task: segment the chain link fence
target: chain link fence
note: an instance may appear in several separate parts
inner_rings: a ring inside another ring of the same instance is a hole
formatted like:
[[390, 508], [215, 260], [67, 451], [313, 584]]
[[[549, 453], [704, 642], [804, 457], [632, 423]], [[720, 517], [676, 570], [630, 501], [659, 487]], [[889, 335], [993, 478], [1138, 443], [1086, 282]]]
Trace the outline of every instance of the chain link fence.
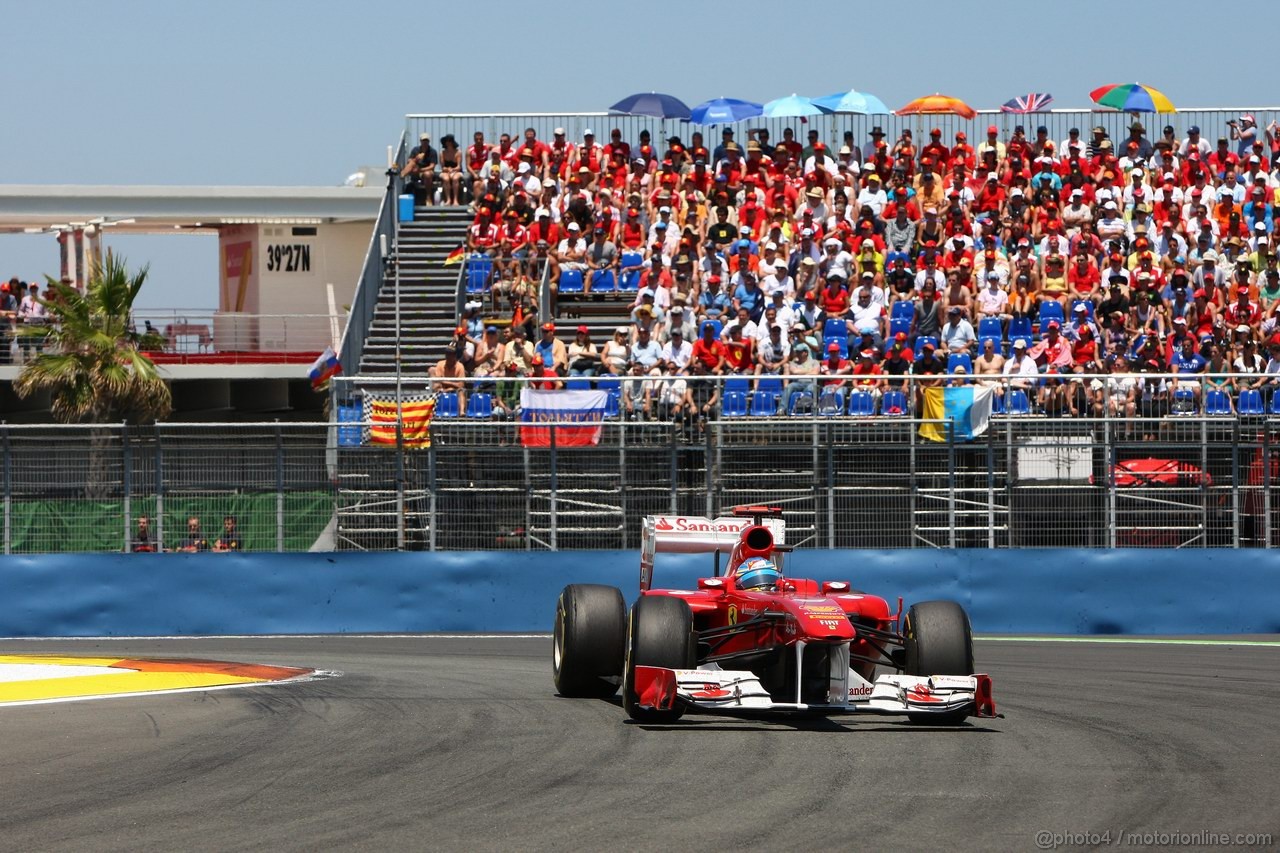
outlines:
[[[747, 502], [777, 504], [787, 511], [790, 541], [801, 548], [1108, 547], [1137, 548], [1273, 547], [1280, 543], [1273, 486], [1280, 477], [1280, 418], [1191, 416], [1146, 419], [993, 417], [987, 431], [972, 441], [922, 439], [921, 426], [940, 424], [907, 417], [830, 418], [818, 416], [718, 419], [692, 423], [608, 420], [594, 447], [525, 447], [515, 420], [436, 419], [429, 449], [399, 449], [360, 442], [362, 423], [179, 424], [89, 427], [0, 425], [0, 491], [3, 497], [3, 554], [167, 550], [214, 548], [229, 515], [243, 551], [637, 549], [641, 519], [648, 514], [716, 516]], [[139, 518], [148, 518], [147, 537], [139, 537]]]

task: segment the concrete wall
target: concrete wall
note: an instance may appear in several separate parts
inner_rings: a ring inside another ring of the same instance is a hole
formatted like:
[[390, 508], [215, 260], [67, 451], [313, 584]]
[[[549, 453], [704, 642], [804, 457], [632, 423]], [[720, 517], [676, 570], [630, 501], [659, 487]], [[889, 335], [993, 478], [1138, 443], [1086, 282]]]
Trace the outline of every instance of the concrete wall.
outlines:
[[[0, 557], [0, 636], [210, 635], [215, 634], [466, 631], [549, 631], [555, 598], [565, 583], [593, 582], [617, 585], [633, 600], [638, 582], [638, 555], [628, 552], [523, 552], [234, 555], [53, 555]], [[966, 606], [977, 631], [1069, 633], [1251, 633], [1280, 631], [1280, 554], [1269, 551], [991, 551], [816, 551], [793, 554], [789, 574], [852, 581], [856, 588], [909, 603], [935, 598], [954, 598]], [[661, 586], [689, 588], [700, 574], [710, 574], [710, 558], [704, 555], [662, 555], [655, 578]]]

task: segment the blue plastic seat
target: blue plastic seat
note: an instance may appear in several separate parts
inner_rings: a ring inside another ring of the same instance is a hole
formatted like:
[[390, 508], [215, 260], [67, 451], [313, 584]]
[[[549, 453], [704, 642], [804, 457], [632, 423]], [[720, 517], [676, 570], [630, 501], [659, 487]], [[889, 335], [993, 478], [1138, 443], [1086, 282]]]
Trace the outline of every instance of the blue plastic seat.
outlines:
[[781, 377], [775, 374], [766, 374], [759, 377], [757, 381], [756, 391], [772, 393], [779, 396], [783, 390], [783, 381]]
[[493, 264], [492, 258], [486, 255], [477, 253], [470, 256], [466, 259], [466, 286], [467, 292], [473, 294], [487, 291]]
[[821, 416], [833, 416], [845, 414], [845, 399], [844, 390], [837, 388], [823, 389], [818, 398], [817, 410]]
[[591, 293], [609, 293], [616, 292], [618, 288], [617, 283], [617, 278], [612, 270], [597, 270], [592, 272], [592, 280]]
[[565, 380], [564, 386], [566, 390], [591, 390], [591, 380], [580, 377], [573, 377]]
[[827, 341], [844, 339], [847, 340], [849, 332], [846, 323], [843, 319], [827, 319], [824, 324], [823, 336]]
[[565, 294], [582, 293], [584, 288], [584, 278], [581, 270], [563, 270], [560, 275], [558, 286], [558, 294]]
[[819, 357], [825, 357], [829, 346], [834, 343], [839, 347], [839, 354], [841, 358], [847, 358], [849, 353], [848, 342], [848, 338], [837, 338], [833, 337], [824, 339], [823, 344], [823, 350]]
[[1262, 397], [1260, 391], [1256, 389], [1245, 389], [1240, 392], [1237, 404], [1237, 412], [1241, 415], [1262, 415], [1264, 412]]
[[1076, 307], [1082, 305], [1086, 306], [1086, 315], [1091, 322], [1095, 319], [1095, 308], [1094, 303], [1090, 300], [1073, 300], [1072, 305], [1072, 312], [1074, 313]]
[[924, 347], [926, 343], [931, 344], [936, 349], [938, 345], [938, 338], [935, 336], [922, 336], [917, 337], [914, 346], [914, 351], [916, 360], [920, 359], [922, 355]]
[[442, 392], [436, 395], [433, 417], [451, 418], [460, 416], [460, 403], [458, 394], [455, 392]]
[[906, 335], [910, 333], [912, 321], [910, 318], [891, 318], [889, 325], [889, 332], [890, 338], [900, 333]]
[[621, 392], [616, 389], [608, 390], [605, 405], [604, 418], [613, 419], [619, 417], [621, 410]]
[[1230, 400], [1227, 394], [1224, 390], [1216, 389], [1206, 391], [1204, 399], [1205, 415], [1227, 415], [1231, 414]]
[[915, 306], [913, 302], [905, 300], [901, 300], [894, 303], [891, 309], [890, 316], [890, 320], [896, 320], [905, 319], [909, 323], [914, 318]]
[[749, 390], [749, 381], [746, 377], [738, 376], [725, 377], [723, 389], [725, 393], [740, 393], [745, 395]]
[[711, 326], [713, 330], [713, 337], [718, 340], [720, 338], [723, 327], [723, 323], [718, 319], [708, 319], [703, 322], [702, 329], [705, 329], [706, 326]]
[[1030, 318], [1026, 317], [1015, 317], [1010, 320], [1008, 335], [1009, 342], [1012, 343], [1017, 340], [1024, 340], [1029, 346], [1033, 340], [1032, 324]]
[[814, 398], [811, 392], [805, 391], [793, 394], [788, 405], [788, 415], [796, 415], [799, 410], [803, 409], [811, 413], [814, 406]]
[[1039, 314], [1040, 335], [1044, 334], [1050, 321], [1056, 321], [1062, 326], [1065, 322], [1065, 315], [1061, 305], [1055, 301], [1047, 300], [1040, 303]]
[[906, 393], [902, 391], [888, 391], [884, 393], [881, 402], [881, 414], [888, 416], [906, 416], [908, 413], [908, 405]]
[[957, 372], [957, 368], [963, 366], [967, 374], [972, 374], [973, 370], [972, 361], [971, 357], [965, 353], [952, 353], [948, 355], [947, 368], [947, 373], [953, 373]]
[[1195, 396], [1194, 391], [1188, 388], [1179, 388], [1174, 390], [1173, 395], [1173, 414], [1181, 414], [1186, 415], [1195, 414]]
[[637, 292], [639, 289], [639, 284], [642, 272], [641, 270], [631, 270], [620, 273], [617, 289], [621, 292]]
[[466, 409], [466, 418], [486, 419], [491, 417], [493, 409], [491, 394], [480, 392], [471, 394], [468, 398]]
[[1026, 393], [1023, 389], [1010, 389], [1007, 395], [1005, 406], [1007, 414], [1012, 415], [1026, 415], [1030, 413], [1030, 403]]
[[853, 391], [849, 397], [848, 411], [850, 415], [857, 416], [870, 416], [874, 414], [875, 408], [875, 401], [873, 395], [866, 391]]
[[978, 324], [977, 335], [979, 339], [994, 338], [998, 342], [1003, 340], [1003, 325], [1001, 319], [994, 317], [986, 317], [980, 319]]
[[1275, 393], [1272, 397], [1269, 408], [1269, 414], [1280, 415], [1280, 393]]
[[993, 415], [1002, 415], [1006, 413], [1004, 395], [994, 394], [993, 392], [991, 399], [991, 411]]
[[734, 392], [726, 391], [723, 396], [721, 407], [721, 415], [725, 418], [741, 417], [747, 415], [747, 395], [743, 392]]
[[749, 414], [754, 417], [766, 417], [776, 415], [778, 406], [778, 394], [770, 391], [757, 391], [750, 394], [750, 409]]

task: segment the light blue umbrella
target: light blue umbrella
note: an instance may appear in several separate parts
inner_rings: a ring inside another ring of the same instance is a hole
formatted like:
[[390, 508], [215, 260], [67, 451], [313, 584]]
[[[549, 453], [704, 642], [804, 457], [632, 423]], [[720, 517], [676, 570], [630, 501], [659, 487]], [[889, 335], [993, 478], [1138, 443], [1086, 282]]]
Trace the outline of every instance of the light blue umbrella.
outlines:
[[713, 124], [732, 123], [762, 115], [762, 104], [730, 98], [717, 98], [699, 104], [691, 109], [690, 121], [697, 124]]
[[827, 112], [838, 113], [872, 115], [888, 115], [892, 112], [883, 101], [873, 95], [852, 90], [843, 93], [839, 93], [813, 99], [813, 103]]
[[762, 108], [762, 116], [769, 118], [781, 118], [804, 117], [821, 115], [825, 112], [811, 100], [807, 98], [792, 94], [793, 95], [766, 102]]

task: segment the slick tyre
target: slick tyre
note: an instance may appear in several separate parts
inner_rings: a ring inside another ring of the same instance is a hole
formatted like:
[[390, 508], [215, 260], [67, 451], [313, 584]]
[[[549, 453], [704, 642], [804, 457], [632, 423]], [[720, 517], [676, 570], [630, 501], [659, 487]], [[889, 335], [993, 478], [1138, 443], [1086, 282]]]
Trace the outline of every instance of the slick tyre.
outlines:
[[692, 612], [684, 600], [666, 596], [646, 596], [642, 595], [631, 610], [623, 691], [623, 705], [630, 718], [639, 722], [668, 723], [678, 720], [684, 713], [684, 708], [678, 706], [670, 710], [653, 710], [640, 707], [634, 686], [635, 666], [650, 666], [674, 669], [688, 669], [696, 666], [696, 644], [693, 628]]
[[[974, 670], [971, 626], [966, 613], [959, 604], [949, 601], [930, 601], [914, 604], [907, 612], [903, 625], [905, 660], [904, 674], [918, 676], [941, 675], [971, 675]], [[912, 714], [908, 717], [913, 723], [933, 725], [958, 725], [964, 721], [968, 714], [962, 712], [951, 714]]]
[[627, 632], [627, 618], [625, 605], [621, 592], [612, 586], [585, 585], [566, 585], [558, 600], [553, 634], [553, 674], [555, 686], [561, 696], [577, 698], [606, 698], [615, 695], [623, 670]]

